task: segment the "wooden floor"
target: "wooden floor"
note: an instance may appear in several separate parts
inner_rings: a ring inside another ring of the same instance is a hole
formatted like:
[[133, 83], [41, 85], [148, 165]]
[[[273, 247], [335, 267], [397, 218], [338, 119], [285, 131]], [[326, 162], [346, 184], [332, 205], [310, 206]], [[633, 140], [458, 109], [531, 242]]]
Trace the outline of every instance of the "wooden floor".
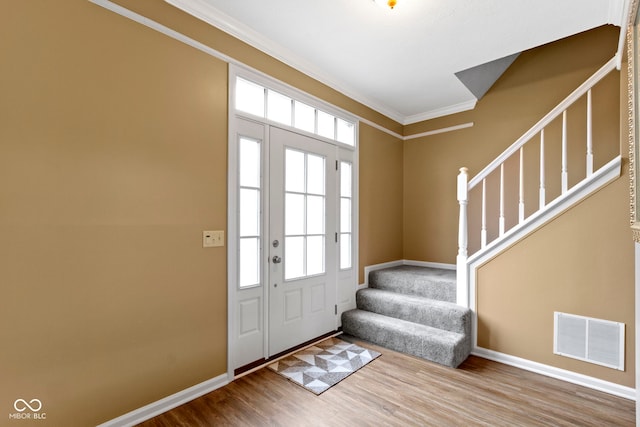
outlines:
[[357, 344], [382, 352], [382, 356], [322, 394], [317, 396], [268, 369], [262, 369], [239, 379], [224, 387], [144, 423], [144, 427], [179, 426], [511, 426], [635, 426], [635, 402], [472, 356], [457, 369], [452, 369], [356, 340]]

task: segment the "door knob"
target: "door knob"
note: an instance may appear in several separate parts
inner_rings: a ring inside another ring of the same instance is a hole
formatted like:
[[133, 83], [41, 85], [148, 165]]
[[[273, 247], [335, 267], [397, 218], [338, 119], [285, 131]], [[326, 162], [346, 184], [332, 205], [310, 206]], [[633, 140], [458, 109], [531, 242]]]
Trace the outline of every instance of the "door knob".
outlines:
[[282, 261], [281, 257], [280, 257], [276, 255], [277, 256], [273, 256], [272, 261], [275, 264], [281, 263]]

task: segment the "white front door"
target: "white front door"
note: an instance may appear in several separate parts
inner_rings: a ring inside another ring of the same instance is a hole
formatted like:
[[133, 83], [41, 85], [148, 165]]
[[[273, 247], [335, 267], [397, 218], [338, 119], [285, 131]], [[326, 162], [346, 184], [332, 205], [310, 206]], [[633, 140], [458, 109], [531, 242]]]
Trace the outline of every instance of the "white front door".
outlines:
[[230, 371], [256, 363], [339, 328], [341, 312], [355, 307], [356, 275], [355, 229], [353, 225], [357, 206], [353, 152], [318, 139], [253, 121], [237, 118], [234, 122], [232, 143], [230, 147], [230, 163], [237, 172], [230, 175], [229, 255]]
[[337, 192], [336, 150], [335, 146], [293, 132], [271, 127], [269, 137], [270, 144], [269, 157], [270, 181], [268, 246], [265, 251], [268, 255], [268, 297], [269, 303], [268, 356], [274, 355], [336, 329], [337, 325], [336, 295], [337, 287]]

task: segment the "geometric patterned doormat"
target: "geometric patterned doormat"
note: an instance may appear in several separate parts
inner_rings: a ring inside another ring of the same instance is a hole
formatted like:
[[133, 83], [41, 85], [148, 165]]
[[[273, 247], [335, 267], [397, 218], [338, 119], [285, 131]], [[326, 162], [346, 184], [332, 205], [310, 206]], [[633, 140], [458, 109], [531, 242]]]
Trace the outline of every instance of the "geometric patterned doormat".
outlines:
[[336, 338], [330, 338], [269, 365], [268, 368], [318, 395], [325, 391], [381, 355], [379, 353]]

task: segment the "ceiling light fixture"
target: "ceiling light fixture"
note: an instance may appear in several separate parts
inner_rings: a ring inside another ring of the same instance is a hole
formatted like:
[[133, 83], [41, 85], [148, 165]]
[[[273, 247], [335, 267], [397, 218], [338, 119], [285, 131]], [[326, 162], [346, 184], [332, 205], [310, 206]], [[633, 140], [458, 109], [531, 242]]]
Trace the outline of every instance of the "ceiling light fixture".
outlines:
[[396, 6], [397, 2], [397, 0], [374, 0], [374, 2], [380, 5], [385, 5], [392, 9]]

